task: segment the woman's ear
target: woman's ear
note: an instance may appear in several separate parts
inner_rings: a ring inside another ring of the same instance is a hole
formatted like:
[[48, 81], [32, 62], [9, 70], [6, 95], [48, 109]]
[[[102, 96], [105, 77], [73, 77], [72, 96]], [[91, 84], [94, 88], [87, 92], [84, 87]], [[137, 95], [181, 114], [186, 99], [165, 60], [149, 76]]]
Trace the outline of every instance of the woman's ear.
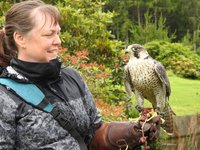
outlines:
[[13, 34], [13, 37], [16, 44], [18, 48], [21, 47], [21, 48], [25, 48], [26, 46], [25, 45], [26, 41], [25, 43], [25, 38], [23, 34], [19, 32], [15, 31]]

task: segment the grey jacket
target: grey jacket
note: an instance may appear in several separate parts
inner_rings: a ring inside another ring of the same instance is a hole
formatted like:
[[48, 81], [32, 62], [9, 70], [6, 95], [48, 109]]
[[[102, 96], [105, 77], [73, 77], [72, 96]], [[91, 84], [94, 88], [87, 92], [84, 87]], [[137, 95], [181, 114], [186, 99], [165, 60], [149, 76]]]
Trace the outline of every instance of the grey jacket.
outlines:
[[[0, 150], [69, 150], [80, 150], [79, 146], [77, 142], [70, 134], [67, 130], [63, 129], [55, 119], [53, 119], [52, 115], [36, 108], [29, 104], [25, 102], [17, 96], [16, 96], [12, 90], [8, 89], [4, 86], [0, 85]], [[48, 84], [42, 84], [38, 83], [38, 87], [43, 91], [50, 102], [64, 112], [65, 117], [76, 122], [76, 129], [81, 135], [84, 139], [86, 144], [90, 144], [89, 143], [95, 131], [100, 125], [102, 123], [102, 119], [94, 103], [92, 95], [89, 90], [79, 73], [72, 69], [68, 68], [64, 68], [61, 72], [59, 79], [53, 82], [49, 82]], [[14, 68], [10, 66], [6, 68], [1, 70], [1, 77], [8, 77], [21, 82], [30, 82], [27, 78], [17, 72]], [[82, 84], [83, 89], [80, 88], [79, 84]], [[77, 81], [81, 81], [81, 83], [77, 83]]]

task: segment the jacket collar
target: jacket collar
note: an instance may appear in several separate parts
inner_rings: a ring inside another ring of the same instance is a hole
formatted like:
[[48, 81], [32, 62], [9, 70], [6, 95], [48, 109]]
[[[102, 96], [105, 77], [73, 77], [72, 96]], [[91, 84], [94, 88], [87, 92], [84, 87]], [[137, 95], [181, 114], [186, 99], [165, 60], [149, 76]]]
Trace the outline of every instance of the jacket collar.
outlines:
[[15, 57], [10, 61], [11, 66], [7, 67], [6, 69], [9, 73], [10, 74], [15, 74], [15, 77], [18, 79], [28, 80], [34, 83], [45, 83], [50, 81], [54, 81], [58, 79], [60, 75], [61, 61], [59, 58], [54, 59], [47, 63], [28, 62], [20, 60]]

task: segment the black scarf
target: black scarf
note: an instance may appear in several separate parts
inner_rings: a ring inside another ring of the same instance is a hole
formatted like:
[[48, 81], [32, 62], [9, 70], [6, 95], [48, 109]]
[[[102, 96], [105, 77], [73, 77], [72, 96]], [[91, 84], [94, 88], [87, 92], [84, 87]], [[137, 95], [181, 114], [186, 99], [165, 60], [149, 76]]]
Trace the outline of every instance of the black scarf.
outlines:
[[61, 66], [61, 62], [60, 58], [58, 58], [54, 59], [49, 62], [45, 63], [37, 62], [29, 62], [20, 60], [15, 57], [11, 60], [10, 65], [19, 73], [26, 77], [27, 78], [32, 82], [37, 83], [45, 83], [51, 81], [51, 82], [56, 80], [59, 78]]

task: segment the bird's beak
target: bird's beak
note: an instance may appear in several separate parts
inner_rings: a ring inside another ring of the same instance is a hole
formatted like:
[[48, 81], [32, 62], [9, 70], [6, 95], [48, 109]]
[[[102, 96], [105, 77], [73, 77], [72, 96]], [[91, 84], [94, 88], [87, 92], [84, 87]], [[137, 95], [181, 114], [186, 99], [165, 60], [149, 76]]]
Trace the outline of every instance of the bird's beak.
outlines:
[[125, 54], [129, 53], [128, 52], [128, 50], [126, 49], [124, 49]]
[[124, 48], [124, 50], [126, 54], [129, 50], [128, 46], [125, 50]]
[[125, 54], [126, 54], [132, 51], [132, 50], [129, 46], [126, 50], [125, 48]]

